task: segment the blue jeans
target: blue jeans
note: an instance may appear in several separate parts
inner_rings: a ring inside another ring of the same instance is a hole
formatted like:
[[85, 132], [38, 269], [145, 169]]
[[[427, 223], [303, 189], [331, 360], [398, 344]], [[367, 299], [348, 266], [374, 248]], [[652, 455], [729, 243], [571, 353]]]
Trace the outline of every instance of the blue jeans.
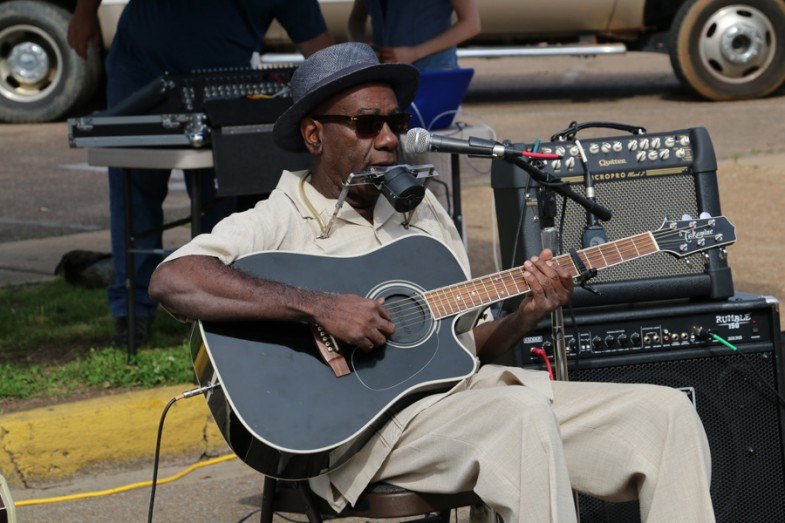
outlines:
[[[112, 256], [116, 282], [108, 287], [108, 298], [112, 317], [128, 316], [125, 280], [126, 276], [124, 174], [124, 169], [109, 168], [110, 225]], [[132, 169], [132, 206], [133, 232], [139, 232], [163, 225], [164, 219], [162, 206], [167, 194], [171, 170]], [[107, 99], [110, 108], [145, 85], [153, 79], [116, 59], [111, 65], [107, 64]], [[136, 254], [135, 259], [135, 315], [142, 317], [153, 316], [157, 305], [146, 293], [153, 270], [162, 261], [162, 256], [155, 254]], [[202, 230], [208, 233], [218, 221], [235, 210], [235, 199], [221, 200], [202, 217]], [[203, 206], [207, 205], [216, 198], [215, 173], [213, 169], [201, 169], [198, 176]], [[139, 249], [162, 249], [162, 230], [136, 239], [134, 246]], [[186, 183], [189, 196], [193, 190], [186, 175]]]

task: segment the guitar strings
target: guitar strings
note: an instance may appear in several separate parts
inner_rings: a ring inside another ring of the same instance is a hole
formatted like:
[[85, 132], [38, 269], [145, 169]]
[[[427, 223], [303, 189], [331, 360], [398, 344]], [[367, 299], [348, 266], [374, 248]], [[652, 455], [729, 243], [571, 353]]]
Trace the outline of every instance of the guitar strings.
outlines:
[[[504, 290], [506, 297], [523, 295], [530, 292], [530, 288], [511, 296], [503, 279], [500, 283], [487, 276], [464, 282], [458, 283], [439, 289], [446, 297], [442, 298], [432, 294], [435, 307], [443, 309], [448, 313], [447, 306], [452, 309], [455, 298], [466, 293], [461, 291], [460, 287], [466, 288], [470, 285], [474, 285], [474, 296], [479, 297], [480, 301], [479, 305], [475, 305], [472, 298], [472, 306], [464, 311], [457, 311], [453, 314], [469, 311], [503, 299], [500, 289]], [[396, 324], [405, 328], [413, 323], [405, 323], [411, 318], [421, 318], [423, 310], [430, 310], [430, 302], [424, 295], [416, 294], [388, 307], [388, 311]], [[621, 258], [619, 263], [626, 261], [625, 254], [635, 255], [632, 260], [658, 251], [652, 251], [641, 254], [635, 243], [635, 238], [645, 237], [647, 233], [605, 244], [606, 248], [611, 245], [615, 247]], [[603, 246], [598, 246], [593, 248], [580, 251], [589, 263], [589, 267], [594, 267], [599, 264], [593, 262], [602, 260], [604, 267], [610, 266], [601, 250]], [[687, 226], [682, 228], [655, 231], [651, 233], [660, 244], [663, 240], [681, 239], [680, 232], [694, 228]], [[567, 254], [553, 258], [560, 267], [562, 261], [566, 261], [575, 269], [571, 259]], [[493, 275], [510, 274], [516, 270], [521, 271], [521, 266]], [[513, 276], [512, 282], [518, 287], [518, 280]], [[497, 294], [496, 298], [492, 297], [489, 289]], [[484, 291], [478, 289], [477, 284], [482, 284]]]

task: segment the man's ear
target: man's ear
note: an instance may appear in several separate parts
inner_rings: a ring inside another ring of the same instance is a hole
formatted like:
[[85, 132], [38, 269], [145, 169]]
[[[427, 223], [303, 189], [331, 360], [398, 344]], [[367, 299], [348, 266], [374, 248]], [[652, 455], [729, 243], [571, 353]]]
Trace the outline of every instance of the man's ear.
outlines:
[[321, 124], [309, 117], [304, 117], [300, 123], [300, 129], [303, 140], [306, 147], [311, 154], [317, 154], [321, 152], [322, 146], [320, 137], [322, 128]]

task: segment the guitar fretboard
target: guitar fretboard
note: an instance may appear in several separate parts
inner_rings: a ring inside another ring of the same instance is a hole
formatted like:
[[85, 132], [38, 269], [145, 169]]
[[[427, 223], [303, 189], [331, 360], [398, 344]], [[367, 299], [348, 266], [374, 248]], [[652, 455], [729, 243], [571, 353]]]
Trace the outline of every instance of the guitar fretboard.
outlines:
[[[524, 277], [525, 270], [522, 266], [423, 293], [435, 319], [440, 319], [462, 313], [474, 309], [487, 306], [498, 301], [525, 294], [531, 290]], [[657, 252], [659, 247], [650, 231], [630, 237], [581, 250], [576, 253], [587, 269], [602, 269]], [[553, 263], [566, 270], [574, 278], [583, 273], [576, 265], [571, 255], [567, 254], [553, 258]]]

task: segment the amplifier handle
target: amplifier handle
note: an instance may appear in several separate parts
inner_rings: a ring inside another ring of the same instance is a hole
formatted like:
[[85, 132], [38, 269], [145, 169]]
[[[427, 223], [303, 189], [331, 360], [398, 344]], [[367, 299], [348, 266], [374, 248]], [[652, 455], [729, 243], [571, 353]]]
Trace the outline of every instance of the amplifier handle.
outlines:
[[578, 132], [584, 129], [591, 128], [608, 128], [626, 131], [632, 134], [642, 134], [646, 133], [646, 129], [640, 126], [636, 126], [614, 122], [610, 122], [592, 121], [580, 123], [573, 121], [567, 128], [551, 136], [550, 142], [563, 141], [570, 141], [574, 140]]

